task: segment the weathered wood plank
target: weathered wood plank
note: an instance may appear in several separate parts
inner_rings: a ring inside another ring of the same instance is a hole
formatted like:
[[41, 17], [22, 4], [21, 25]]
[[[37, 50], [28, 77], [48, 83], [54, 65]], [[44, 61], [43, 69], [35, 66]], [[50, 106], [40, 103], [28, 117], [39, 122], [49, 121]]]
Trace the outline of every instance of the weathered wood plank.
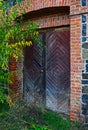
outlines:
[[58, 30], [50, 31], [46, 33], [46, 42], [47, 46], [46, 59], [46, 91], [46, 105], [47, 107], [56, 111], [68, 113], [69, 109], [68, 103], [69, 105], [69, 99], [70, 81], [70, 43], [70, 33], [68, 29], [61, 29], [63, 30]]

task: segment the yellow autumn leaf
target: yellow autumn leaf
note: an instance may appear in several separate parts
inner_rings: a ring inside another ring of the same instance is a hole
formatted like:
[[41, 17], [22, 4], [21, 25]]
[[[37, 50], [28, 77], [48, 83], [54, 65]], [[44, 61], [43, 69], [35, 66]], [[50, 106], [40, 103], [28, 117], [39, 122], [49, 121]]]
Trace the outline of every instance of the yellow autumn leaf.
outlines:
[[4, 68], [4, 64], [2, 64], [2, 68]]
[[0, 0], [0, 6], [2, 6], [2, 2]]
[[18, 56], [14, 53], [12, 54], [13, 58], [15, 58], [16, 61], [18, 61]]
[[36, 31], [35, 30], [34, 35], [38, 35], [37, 36], [40, 34], [38, 33], [40, 32]]
[[12, 100], [8, 94], [6, 101], [7, 99], [7, 103], [8, 103], [11, 108], [14, 104], [12, 101]]

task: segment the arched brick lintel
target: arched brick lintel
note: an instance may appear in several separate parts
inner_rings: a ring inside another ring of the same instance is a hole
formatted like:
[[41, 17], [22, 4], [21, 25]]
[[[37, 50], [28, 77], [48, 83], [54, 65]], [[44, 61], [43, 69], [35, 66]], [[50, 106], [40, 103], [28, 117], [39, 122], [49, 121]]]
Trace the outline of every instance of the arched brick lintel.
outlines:
[[26, 12], [28, 12], [40, 9], [51, 7], [57, 7], [66, 6], [70, 6], [70, 0], [49, 0], [51, 1], [45, 0], [31, 0], [31, 2], [30, 4], [29, 2], [30, 2], [29, 0], [24, 0], [26, 1], [22, 2], [22, 7], [24, 7], [24, 9], [26, 5], [28, 5], [28, 2], [29, 4], [29, 6], [28, 7], [27, 9], [26, 7]]

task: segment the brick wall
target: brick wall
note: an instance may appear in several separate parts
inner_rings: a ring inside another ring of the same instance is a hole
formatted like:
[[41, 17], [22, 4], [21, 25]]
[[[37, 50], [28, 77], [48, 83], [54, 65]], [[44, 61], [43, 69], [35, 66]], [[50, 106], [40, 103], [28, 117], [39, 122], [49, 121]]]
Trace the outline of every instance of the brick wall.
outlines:
[[80, 29], [81, 23], [80, 16], [73, 16], [71, 17], [70, 26], [71, 24], [70, 29], [71, 33], [70, 40], [71, 38], [70, 43], [70, 54], [71, 58], [70, 56], [71, 60], [70, 58], [71, 68], [71, 92], [70, 107], [70, 118], [73, 119], [78, 119], [80, 118], [81, 104], [81, 89], [82, 91], [81, 86], [81, 75], [83, 67], [83, 62], [81, 56], [81, 42], [80, 44], [81, 40], [80, 38], [81, 34], [81, 27]]
[[[70, 56], [71, 70], [70, 75], [71, 73], [71, 83], [70, 104], [70, 118], [74, 120], [83, 120], [85, 117], [82, 112], [82, 76], [82, 70], [84, 70], [84, 62], [85, 62], [82, 58], [82, 51], [81, 34], [82, 36], [81, 29], [81, 15], [88, 12], [88, 0], [87, 0], [87, 4], [86, 6], [82, 6], [81, 4], [81, 0], [32, 0], [32, 4], [27, 8], [26, 7], [26, 12], [39, 11], [37, 10], [53, 7], [59, 7], [57, 8], [64, 6], [65, 9], [68, 6], [70, 6], [70, 14], [66, 13], [67, 12], [62, 13], [58, 11], [58, 13], [44, 16], [40, 17], [33, 18], [32, 21], [36, 21], [39, 22], [39, 25], [41, 29], [43, 28], [58, 27], [63, 26], [70, 25]], [[25, 8], [25, 4], [28, 3], [29, 0], [24, 0], [26, 1], [22, 3], [22, 7]], [[22, 77], [20, 81], [22, 85]], [[13, 65], [9, 66], [12, 67]], [[15, 80], [15, 82], [14, 85], [16, 82]]]
[[86, 1], [87, 5], [87, 6], [82, 6], [81, 1], [82, 0], [71, 0], [70, 7], [70, 15], [74, 15], [77, 14], [75, 15], [84, 13], [88, 12], [88, 4], [88, 0], [86, 0], [87, 2]]
[[65, 26], [70, 24], [70, 19], [68, 14], [53, 14], [55, 15], [51, 15], [38, 18], [34, 19], [31, 20], [39, 23], [39, 28], [48, 28], [52, 27]]
[[[11, 80], [12, 82], [9, 86], [9, 93], [13, 101], [16, 101], [17, 99], [22, 97], [23, 95], [23, 65], [22, 61], [19, 60], [17, 63], [14, 59], [11, 58], [9, 62], [9, 71], [12, 72]], [[14, 71], [14, 76], [13, 74]]]
[[[82, 72], [84, 69], [84, 64], [85, 60], [82, 57], [82, 44], [81, 40], [82, 36], [82, 27], [81, 29], [82, 21], [82, 14], [87, 13], [88, 11], [88, 0], [86, 2], [86, 6], [84, 6], [82, 5], [82, 1], [80, 0], [71, 0], [70, 7], [70, 16], [71, 20], [70, 22], [71, 38], [71, 52], [70, 50], [71, 54], [71, 91], [70, 108], [70, 118], [76, 120], [81, 120], [85, 121], [85, 116], [82, 111], [83, 111], [82, 109], [86, 110], [85, 105], [84, 107], [82, 103], [84, 98], [83, 99], [82, 82]], [[86, 99], [87, 101], [87, 98]]]

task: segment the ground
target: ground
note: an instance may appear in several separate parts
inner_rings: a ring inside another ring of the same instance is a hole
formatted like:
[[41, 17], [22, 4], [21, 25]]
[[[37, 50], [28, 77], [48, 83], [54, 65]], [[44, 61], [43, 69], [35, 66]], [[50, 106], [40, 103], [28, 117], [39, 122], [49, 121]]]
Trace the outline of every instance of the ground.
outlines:
[[52, 111], [46, 109], [42, 107], [32, 105], [28, 105], [23, 101], [19, 101], [21, 102], [17, 102], [12, 108], [8, 108], [10, 107], [5, 103], [6, 104], [0, 104], [0, 130], [85, 130], [81, 124], [79, 123], [74, 122], [69, 119], [68, 117], [64, 118], [59, 114]]

